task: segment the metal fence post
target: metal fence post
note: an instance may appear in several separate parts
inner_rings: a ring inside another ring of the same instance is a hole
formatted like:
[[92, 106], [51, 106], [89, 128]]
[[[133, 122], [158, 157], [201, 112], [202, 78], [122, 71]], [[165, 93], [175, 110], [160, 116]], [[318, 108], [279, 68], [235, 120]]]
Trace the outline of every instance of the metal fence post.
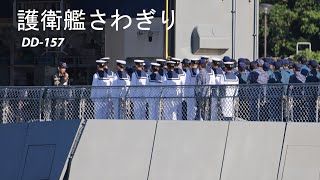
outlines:
[[316, 106], [316, 122], [319, 122], [319, 94], [320, 90], [319, 90], [320, 86], [318, 85], [317, 84], [317, 89], [318, 91], [317, 91]]
[[160, 99], [159, 103], [160, 101], [159, 106], [159, 115], [158, 120], [162, 120], [163, 119], [162, 115], [163, 105], [163, 87], [161, 87], [160, 98]]
[[285, 113], [284, 108], [284, 104], [285, 92], [285, 88], [286, 87], [282, 86], [282, 94], [280, 98], [281, 98], [281, 112], [280, 110], [281, 114], [281, 121], [284, 122], [285, 121], [284, 118], [284, 111]]
[[290, 103], [289, 105], [290, 98], [292, 91], [289, 89], [291, 89], [289, 85], [285, 85], [286, 93], [287, 91], [286, 102], [286, 112], [285, 110], [286, 114], [286, 122], [289, 122], [290, 121], [290, 117], [291, 109], [289, 109], [290, 105], [289, 107]]

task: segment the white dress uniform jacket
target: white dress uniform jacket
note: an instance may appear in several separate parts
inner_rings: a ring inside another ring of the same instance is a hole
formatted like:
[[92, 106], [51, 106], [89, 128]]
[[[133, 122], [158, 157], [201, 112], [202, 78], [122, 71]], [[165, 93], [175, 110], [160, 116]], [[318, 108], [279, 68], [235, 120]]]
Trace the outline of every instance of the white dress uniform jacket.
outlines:
[[164, 112], [163, 112], [165, 121], [166, 120], [178, 120], [178, 107], [182, 102], [182, 92], [181, 88], [182, 82], [179, 75], [174, 71], [169, 71], [166, 75], [166, 80], [164, 83], [165, 87], [166, 86], [163, 90], [164, 104]]
[[134, 109], [134, 119], [138, 120], [142, 120], [146, 119], [146, 101], [145, 96], [146, 98], [146, 92], [144, 87], [138, 87], [140, 86], [144, 86], [146, 85], [148, 80], [148, 76], [146, 72], [142, 70], [138, 70], [132, 74], [132, 77], [129, 91], [131, 100], [132, 100], [134, 106], [133, 111]]
[[118, 71], [116, 72], [115, 72], [113, 84], [114, 88], [112, 88], [112, 99], [114, 111], [114, 118], [117, 119], [125, 119], [125, 110], [125, 101], [124, 101], [127, 95], [128, 87], [129, 85], [130, 87], [130, 76], [124, 71]]
[[159, 120], [163, 119], [161, 117], [160, 108], [162, 108], [162, 103], [161, 105], [160, 98], [162, 93], [163, 87], [162, 87], [164, 83], [163, 84], [163, 80], [164, 78], [158, 73], [152, 73], [148, 78], [148, 86], [150, 86], [146, 89], [148, 93], [149, 114], [149, 120]]
[[113, 77], [114, 75], [112, 71], [106, 70], [108, 71], [101, 71], [103, 70], [96, 72], [93, 76], [92, 87], [91, 94], [91, 98], [94, 103], [95, 117], [95, 119], [111, 119], [112, 117], [111, 95], [111, 91], [109, 88], [105, 88], [113, 85]]
[[[224, 97], [221, 101], [222, 109], [222, 113], [225, 118], [233, 118], [234, 116], [234, 106], [233, 101], [234, 103], [234, 99], [238, 94], [238, 87], [236, 86], [229, 86], [225, 87], [224, 88], [224, 93], [222, 93]], [[239, 80], [237, 76], [234, 73], [230, 72], [226, 72], [223, 79], [222, 80], [222, 84], [225, 85], [235, 85], [239, 84]]]

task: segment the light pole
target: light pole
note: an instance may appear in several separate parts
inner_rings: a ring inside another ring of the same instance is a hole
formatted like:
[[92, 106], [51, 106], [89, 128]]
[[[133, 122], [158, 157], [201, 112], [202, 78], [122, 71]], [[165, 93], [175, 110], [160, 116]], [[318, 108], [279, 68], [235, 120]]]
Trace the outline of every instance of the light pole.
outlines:
[[264, 57], [267, 57], [267, 16], [270, 12], [273, 6], [273, 5], [267, 3], [264, 3], [260, 4], [259, 8], [260, 12], [264, 13]]

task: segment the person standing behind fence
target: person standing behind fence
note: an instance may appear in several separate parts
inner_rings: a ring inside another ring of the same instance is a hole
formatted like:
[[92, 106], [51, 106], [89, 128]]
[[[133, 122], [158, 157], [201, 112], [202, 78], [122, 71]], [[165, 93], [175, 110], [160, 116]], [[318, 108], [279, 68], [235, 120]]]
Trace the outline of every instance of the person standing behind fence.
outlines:
[[196, 82], [195, 93], [197, 105], [196, 120], [205, 121], [205, 120], [209, 120], [210, 98], [210, 87], [208, 86], [210, 82], [210, 76], [207, 71], [206, 68], [207, 64], [205, 60], [206, 59], [200, 59], [199, 64], [199, 73], [196, 78]]
[[101, 58], [101, 60], [105, 61], [104, 66], [105, 76], [110, 77], [108, 78], [112, 78], [113, 81], [114, 73], [111, 69], [110, 71], [108, 64], [109, 65], [110, 58], [108, 57], [103, 57], [105, 58]]
[[[222, 98], [221, 103], [222, 108], [222, 112], [224, 119], [224, 120], [231, 121], [234, 117], [234, 100], [237, 95], [238, 91], [238, 87], [236, 86], [224, 86], [224, 93], [222, 93], [224, 97]], [[225, 68], [225, 73], [222, 82], [223, 85], [237, 85], [239, 84], [239, 80], [237, 76], [235, 75], [233, 70], [234, 66], [234, 62], [232, 61], [228, 62], [224, 62]]]
[[301, 71], [304, 70], [305, 70], [309, 73], [311, 70], [307, 65], [307, 61], [308, 61], [306, 57], [305, 56], [301, 56], [298, 58], [298, 62], [302, 65]]
[[156, 59], [156, 61], [159, 65], [160, 64], [159, 74], [162, 76], [163, 76], [168, 72], [167, 68], [166, 61], [165, 59]]
[[180, 104], [181, 106], [182, 94], [181, 89], [182, 81], [180, 78], [179, 74], [174, 71], [176, 62], [172, 61], [167, 61], [168, 72], [164, 75], [166, 76], [164, 83], [164, 86], [166, 86], [163, 90], [163, 107], [164, 105], [163, 115], [165, 120], [178, 120], [178, 109]]
[[[305, 102], [306, 103], [308, 104], [312, 102], [306, 101], [304, 100], [309, 97], [304, 97], [311, 94], [306, 94], [305, 88], [302, 86], [290, 85], [289, 90], [288, 96], [291, 100], [289, 103], [289, 107], [292, 106], [292, 110], [290, 114], [292, 115], [292, 120], [294, 121], [307, 120], [307, 114], [309, 106], [306, 106]], [[305, 76], [301, 74], [301, 70], [302, 66], [301, 64], [294, 64], [294, 73], [291, 77], [290, 75], [289, 83], [292, 84], [300, 84], [305, 83], [306, 79], [306, 77]]]
[[106, 62], [107, 61], [100, 59], [102, 60], [96, 60], [97, 67], [97, 71], [93, 76], [92, 87], [91, 94], [91, 98], [94, 104], [95, 119], [110, 119], [112, 118], [111, 113], [112, 115], [112, 112], [110, 108], [111, 104], [111, 102], [109, 98], [110, 97], [109, 90], [103, 87], [111, 86], [113, 81], [113, 73], [109, 74], [107, 74], [104, 70], [104, 66]]
[[[307, 107], [308, 115], [308, 122], [315, 122], [317, 117], [316, 116], [317, 107], [318, 91], [318, 85], [310, 85], [305, 88], [306, 92], [306, 97], [309, 97], [310, 99]], [[317, 71], [318, 66], [318, 62], [315, 60], [310, 60], [309, 63], [311, 69], [309, 73], [306, 78], [306, 83], [318, 83], [320, 78], [320, 74], [318, 70]], [[301, 70], [301, 72], [307, 71], [305, 70]]]
[[[248, 112], [248, 103], [247, 98], [248, 100], [248, 95], [251, 95], [247, 93], [247, 87], [245, 86], [239, 86], [239, 117], [245, 119], [247, 118]], [[248, 74], [246, 70], [246, 64], [242, 61], [239, 60], [240, 63], [238, 63], [238, 71], [237, 76], [239, 80], [239, 84], [243, 85], [246, 84], [247, 84]]]
[[126, 61], [120, 60], [116, 60], [117, 66], [117, 70], [115, 73], [114, 80], [113, 84], [114, 88], [112, 88], [112, 93], [114, 100], [113, 99], [114, 117], [116, 119], [125, 118], [126, 109], [124, 108], [126, 107], [125, 103], [125, 99], [127, 94], [128, 86], [130, 86], [130, 77], [124, 70], [126, 63]]
[[307, 78], [303, 75], [302, 75], [300, 71], [301, 71], [302, 65], [300, 64], [295, 64], [293, 65], [295, 72], [294, 70], [294, 74], [290, 76], [289, 81], [289, 83], [305, 83], [306, 79]]
[[[171, 58], [172, 59], [170, 60], [175, 62], [174, 70], [179, 76], [181, 81], [181, 85], [184, 86], [186, 83], [187, 77], [185, 72], [179, 67], [182, 60], [178, 58], [173, 58], [175, 57]], [[183, 116], [182, 113], [183, 110], [181, 109], [183, 108], [182, 103], [182, 99], [178, 101], [181, 103], [179, 103], [178, 108], [178, 119], [180, 120], [184, 119], [181, 117]], [[184, 87], [180, 87], [181, 89], [181, 96], [184, 97], [185, 90]]]
[[[56, 94], [55, 94], [52, 96], [56, 99], [53, 99], [53, 103], [52, 108], [48, 114], [51, 114], [51, 111], [53, 111], [53, 115], [51, 118], [54, 120], [68, 119], [68, 102], [67, 98], [69, 97], [70, 93], [65, 91], [64, 93]], [[52, 77], [54, 86], [65, 86], [69, 85], [69, 75], [66, 70], [67, 70], [68, 67], [66, 63], [64, 62], [60, 62], [58, 66], [58, 72]]]
[[[320, 74], [318, 70], [317, 71], [318, 66], [318, 62], [314, 60], [312, 60], [309, 62], [311, 69], [307, 76], [306, 81], [308, 83], [314, 83], [319, 82], [320, 78]], [[305, 71], [302, 68], [301, 72]]]
[[185, 73], [186, 75], [186, 79], [184, 85], [186, 86], [183, 89], [183, 93], [182, 110], [182, 119], [185, 120], [191, 120], [193, 119], [188, 119], [188, 109], [189, 103], [188, 105], [189, 100], [193, 97], [192, 94], [193, 96], [192, 90], [190, 86], [191, 80], [191, 72], [190, 67], [191, 61], [189, 59], [185, 58], [182, 62], [182, 69]]
[[[105, 57], [100, 59], [105, 61], [104, 65], [104, 69], [105, 75], [104, 75], [106, 79], [109, 79], [110, 83], [109, 87], [112, 86], [114, 79], [114, 75], [115, 75], [113, 71], [109, 69], [109, 65], [110, 59], [109, 57]], [[106, 91], [107, 95], [108, 98], [106, 99], [107, 103], [106, 101], [107, 107], [106, 109], [107, 113], [107, 118], [111, 119], [113, 118], [112, 113], [113, 109], [112, 111], [112, 98], [111, 100], [112, 93], [112, 89], [108, 88]]]
[[246, 64], [242, 62], [241, 61], [238, 65], [238, 71], [237, 76], [239, 80], [239, 84], [247, 84], [248, 74], [246, 71]]
[[[252, 90], [248, 95], [250, 99], [249, 100], [249, 116], [250, 114], [249, 120], [252, 121], [257, 121], [261, 119], [260, 115], [261, 113], [261, 108], [259, 108], [263, 105], [261, 103], [264, 99], [266, 92], [264, 89], [259, 86], [252, 86]], [[248, 78], [248, 84], [259, 84], [263, 85], [268, 83], [269, 79], [269, 77], [267, 73], [262, 69], [263, 67], [264, 61], [261, 59], [256, 60], [258, 61], [251, 62], [250, 67], [253, 70], [249, 73]]]
[[252, 72], [249, 73], [248, 80], [248, 84], [257, 84], [255, 83], [262, 84], [267, 84], [269, 79], [269, 75], [263, 70], [263, 66], [264, 62], [262, 59], [258, 59], [256, 62], [252, 62], [251, 64], [252, 68]]
[[283, 59], [279, 61], [282, 63], [282, 69], [280, 70], [281, 72], [282, 77], [282, 81], [284, 84], [288, 84], [289, 82], [290, 77], [293, 75], [293, 71], [288, 68], [288, 67], [290, 63], [288, 59]]
[[66, 70], [68, 67], [66, 63], [64, 62], [60, 62], [58, 66], [58, 71], [53, 77], [53, 85], [56, 86], [67, 86], [69, 83], [69, 75]]
[[160, 109], [162, 108], [162, 105], [160, 101], [160, 98], [162, 94], [162, 89], [165, 87], [162, 87], [163, 83], [163, 76], [162, 76], [159, 74], [160, 64], [156, 63], [151, 63], [151, 67], [152, 73], [148, 77], [148, 81], [147, 85], [151, 87], [149, 87], [147, 88], [148, 92], [148, 96], [149, 112], [149, 119], [152, 120], [161, 120], [161, 113]]
[[273, 74], [270, 78], [269, 81], [269, 83], [283, 83], [282, 80], [281, 67], [281, 65], [282, 67], [281, 62], [274, 62], [273, 67], [274, 65], [274, 69]]
[[268, 62], [264, 62], [263, 66], [263, 70], [268, 74], [269, 78], [270, 81], [270, 79], [273, 75], [273, 72], [271, 68], [270, 69], [270, 64]]
[[[209, 84], [212, 85], [221, 85], [224, 74], [223, 70], [221, 68], [221, 63], [222, 59], [215, 57], [212, 58], [211, 68], [212, 74], [207, 68], [207, 72], [208, 72], [210, 76], [210, 80]], [[212, 88], [211, 86], [210, 112], [210, 118], [212, 121], [216, 121], [218, 120], [219, 108], [218, 110], [219, 92], [219, 86], [213, 86]]]
[[136, 70], [132, 75], [131, 83], [129, 84], [133, 87], [130, 88], [130, 97], [132, 98], [134, 115], [134, 119], [141, 120], [146, 119], [146, 104], [145, 100], [146, 94], [144, 86], [147, 84], [148, 77], [147, 73], [143, 70], [143, 63], [146, 61], [142, 60], [134, 60], [136, 66]]
[[198, 66], [199, 62], [199, 59], [190, 59], [191, 63], [190, 76], [190, 87], [188, 87], [188, 89], [186, 93], [187, 98], [188, 96], [187, 103], [187, 120], [195, 120], [197, 106], [196, 108], [196, 100], [194, 97], [194, 90], [196, 83], [196, 78], [199, 72]]

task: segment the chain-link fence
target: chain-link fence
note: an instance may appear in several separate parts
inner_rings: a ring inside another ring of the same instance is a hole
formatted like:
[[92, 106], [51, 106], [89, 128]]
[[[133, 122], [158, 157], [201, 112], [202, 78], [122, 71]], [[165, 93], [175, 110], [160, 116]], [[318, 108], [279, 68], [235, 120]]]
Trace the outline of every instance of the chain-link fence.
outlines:
[[276, 84], [270, 85], [226, 85], [216, 86], [153, 86], [119, 87], [93, 87], [89, 86], [83, 87], [6, 87], [0, 88], [0, 98], [1, 118], [0, 123], [9, 123], [39, 121], [68, 120], [75, 119], [116, 119], [139, 120], [191, 120], [214, 121], [264, 121], [293, 122], [318, 122], [320, 101], [320, 85], [316, 84], [292, 84], [288, 85]]

